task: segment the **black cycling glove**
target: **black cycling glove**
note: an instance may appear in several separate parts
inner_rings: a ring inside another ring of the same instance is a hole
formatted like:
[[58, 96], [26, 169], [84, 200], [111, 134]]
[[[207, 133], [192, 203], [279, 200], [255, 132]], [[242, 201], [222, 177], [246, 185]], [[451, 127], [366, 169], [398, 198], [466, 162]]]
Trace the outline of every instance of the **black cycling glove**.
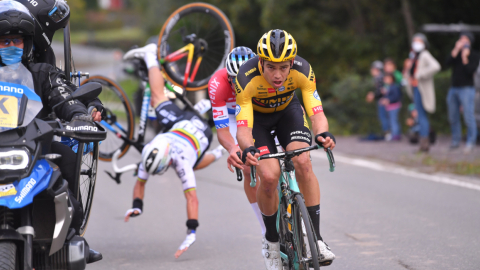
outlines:
[[247, 154], [250, 153], [253, 155], [255, 155], [255, 153], [260, 153], [260, 151], [256, 148], [253, 146], [251, 146], [247, 148], [243, 151], [242, 157], [242, 161], [244, 165], [246, 161]]
[[[139, 198], [135, 198], [133, 202], [133, 205], [131, 209], [127, 210], [125, 216], [135, 217], [141, 215], [143, 211], [143, 201]], [[140, 212], [137, 214], [135, 214], [135, 210], [136, 211]]]
[[330, 132], [326, 131], [328, 132], [324, 132], [315, 136], [315, 141], [318, 145], [323, 147], [323, 143], [317, 138], [322, 137], [325, 139], [327, 138], [325, 137], [330, 137], [334, 142], [336, 145], [336, 140], [334, 136]]

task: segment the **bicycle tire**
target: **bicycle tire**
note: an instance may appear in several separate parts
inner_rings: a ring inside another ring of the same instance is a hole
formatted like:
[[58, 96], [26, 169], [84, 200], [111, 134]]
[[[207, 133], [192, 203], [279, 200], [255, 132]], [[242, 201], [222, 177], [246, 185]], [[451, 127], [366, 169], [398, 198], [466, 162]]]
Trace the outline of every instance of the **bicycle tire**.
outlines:
[[[99, 97], [104, 104], [104, 106], [107, 111], [107, 120], [112, 119], [113, 112], [107, 101], [104, 98], [102, 101], [102, 96], [106, 97], [108, 95], [116, 99], [121, 103], [120, 110], [124, 110], [125, 116], [124, 120], [126, 121], [126, 130], [122, 131], [126, 138], [133, 141], [135, 122], [134, 113], [128, 97], [123, 89], [115, 81], [103, 76], [91, 76], [90, 78], [83, 81], [82, 85], [88, 82], [95, 82], [100, 83], [103, 87], [102, 92]], [[117, 137], [106, 128], [106, 129], [110, 134], [105, 141], [103, 141], [99, 148], [99, 160], [110, 162], [115, 152], [119, 149], [122, 149], [119, 158], [125, 155], [130, 148], [130, 144]], [[108, 145], [115, 144], [112, 149], [107, 149]], [[105, 90], [111, 90], [111, 92]]]
[[[292, 205], [293, 227], [294, 241], [295, 250], [298, 258], [302, 258], [299, 262], [303, 265], [304, 269], [309, 269], [310, 265], [302, 260], [307, 257], [308, 252], [307, 249], [307, 244], [309, 245], [313, 269], [318, 270], [320, 269], [319, 258], [319, 250], [317, 241], [311, 220], [302, 195], [300, 194], [295, 194], [294, 199]], [[302, 221], [303, 221], [305, 228], [308, 243], [304, 243], [305, 239], [303, 233], [302, 225]], [[311, 252], [315, 250], [317, 252]]]
[[[212, 5], [204, 3], [192, 3], [183, 6], [174, 11], [167, 19], [162, 27], [159, 35], [158, 44], [159, 49], [158, 54], [159, 59], [164, 58], [167, 54], [167, 40], [171, 32], [171, 31], [180, 20], [193, 13], [201, 14], [203, 13], [212, 16], [221, 27], [225, 36], [225, 42], [223, 50], [223, 56], [217, 68], [206, 77], [202, 79], [187, 83], [186, 88], [187, 91], [194, 91], [206, 89], [209, 80], [216, 70], [223, 68], [225, 60], [228, 54], [234, 47], [235, 43], [233, 27], [224, 13], [216, 7]], [[183, 82], [184, 74], [181, 74], [178, 69], [166, 63], [164, 66], [163, 71], [167, 79], [171, 82], [183, 88]], [[200, 35], [199, 38], [203, 38]]]
[[17, 250], [17, 247], [15, 243], [11, 241], [3, 241], [1, 242], [0, 243], [0, 270], [14, 270], [19, 269]]
[[70, 34], [70, 23], [67, 23], [67, 24], [64, 29], [64, 54], [65, 66], [64, 71], [66, 79], [66, 80], [71, 81], [72, 63], [71, 45]]
[[83, 209], [83, 215], [82, 222], [79, 233], [81, 237], [85, 234], [89, 219], [91, 211], [94, 194], [96, 183], [97, 170], [99, 150], [99, 143], [95, 141], [93, 152], [83, 155], [79, 181], [79, 196]]

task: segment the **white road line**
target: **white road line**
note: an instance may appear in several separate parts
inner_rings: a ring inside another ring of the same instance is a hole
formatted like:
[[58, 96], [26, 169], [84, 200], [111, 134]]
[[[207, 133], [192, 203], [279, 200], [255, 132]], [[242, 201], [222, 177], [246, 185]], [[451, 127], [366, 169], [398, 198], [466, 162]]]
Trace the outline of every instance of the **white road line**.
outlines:
[[[460, 187], [480, 191], [480, 185], [475, 184], [455, 179], [450, 177], [431, 174], [422, 173], [407, 169], [399, 166], [391, 165], [386, 165], [376, 162], [368, 160], [356, 158], [352, 158], [348, 157], [335, 153], [334, 156], [336, 162], [345, 163], [378, 171], [387, 172], [421, 179]], [[317, 157], [323, 159], [327, 159], [326, 154], [319, 151], [314, 151], [316, 152], [311, 152], [312, 156]]]

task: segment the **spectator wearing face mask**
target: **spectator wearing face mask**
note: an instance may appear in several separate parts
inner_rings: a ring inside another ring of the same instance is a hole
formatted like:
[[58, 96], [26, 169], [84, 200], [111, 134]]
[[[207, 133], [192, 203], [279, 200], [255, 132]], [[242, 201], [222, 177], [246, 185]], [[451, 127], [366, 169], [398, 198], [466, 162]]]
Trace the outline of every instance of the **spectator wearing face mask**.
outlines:
[[429, 137], [430, 126], [427, 113], [435, 113], [435, 94], [433, 77], [441, 68], [438, 62], [430, 53], [427, 49], [428, 45], [428, 41], [425, 35], [421, 33], [418, 33], [413, 36], [411, 48], [412, 50], [409, 56], [410, 60], [410, 68], [406, 74], [408, 77], [406, 88], [408, 95], [412, 97], [418, 114], [418, 120], [420, 128], [419, 134], [420, 136], [420, 152], [428, 152], [430, 147]]
[[451, 149], [458, 148], [460, 144], [461, 136], [460, 106], [462, 107], [464, 120], [467, 127], [467, 138], [466, 145], [464, 149], [465, 154], [471, 152], [476, 142], [477, 134], [477, 129], [475, 117], [475, 99], [474, 74], [479, 64], [480, 58], [479, 54], [471, 49], [474, 39], [474, 35], [470, 32], [462, 32], [460, 36], [449, 56], [448, 56], [446, 64], [452, 68], [451, 86], [447, 96], [447, 105], [452, 134]]

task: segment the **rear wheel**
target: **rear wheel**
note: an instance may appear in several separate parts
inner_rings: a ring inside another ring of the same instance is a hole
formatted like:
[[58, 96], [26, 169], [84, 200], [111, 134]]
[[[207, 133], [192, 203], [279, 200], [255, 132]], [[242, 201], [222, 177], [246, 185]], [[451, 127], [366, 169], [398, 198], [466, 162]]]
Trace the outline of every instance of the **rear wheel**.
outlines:
[[298, 258], [298, 263], [305, 269], [310, 269], [310, 267], [316, 270], [320, 269], [318, 255], [318, 245], [314, 230], [310, 218], [309, 214], [304, 202], [303, 196], [300, 194], [296, 194], [292, 205], [293, 225], [294, 242], [296, 254]]
[[[159, 35], [158, 46], [159, 59], [163, 59], [169, 54], [183, 47], [190, 42], [184, 39], [188, 36], [194, 34], [199, 42], [196, 47], [196, 52], [202, 48], [204, 52], [200, 66], [194, 80], [186, 82], [186, 90], [191, 91], [206, 89], [209, 80], [216, 70], [223, 68], [225, 60], [228, 54], [234, 47], [234, 32], [230, 22], [223, 12], [214, 6], [209, 4], [201, 3], [193, 3], [182, 6], [171, 14], [164, 24]], [[182, 87], [184, 82], [185, 70], [189, 63], [187, 63], [187, 57], [184, 57], [177, 61], [164, 64], [164, 72], [168, 80]], [[192, 73], [193, 67], [199, 55], [195, 55], [191, 64], [190, 77]]]
[[19, 269], [19, 266], [17, 258], [17, 250], [16, 245], [12, 242], [0, 242], [0, 270], [15, 270]]
[[119, 148], [121, 151], [119, 158], [126, 154], [130, 146], [131, 145], [115, 135], [118, 133], [132, 141], [134, 134], [134, 113], [129, 100], [124, 90], [114, 81], [102, 76], [93, 76], [88, 79], [83, 81], [82, 85], [88, 82], [96, 82], [102, 84], [102, 93], [98, 96], [105, 108], [107, 117], [101, 123], [109, 133], [106, 139], [99, 145], [99, 159], [103, 161], [111, 161], [113, 155]]

